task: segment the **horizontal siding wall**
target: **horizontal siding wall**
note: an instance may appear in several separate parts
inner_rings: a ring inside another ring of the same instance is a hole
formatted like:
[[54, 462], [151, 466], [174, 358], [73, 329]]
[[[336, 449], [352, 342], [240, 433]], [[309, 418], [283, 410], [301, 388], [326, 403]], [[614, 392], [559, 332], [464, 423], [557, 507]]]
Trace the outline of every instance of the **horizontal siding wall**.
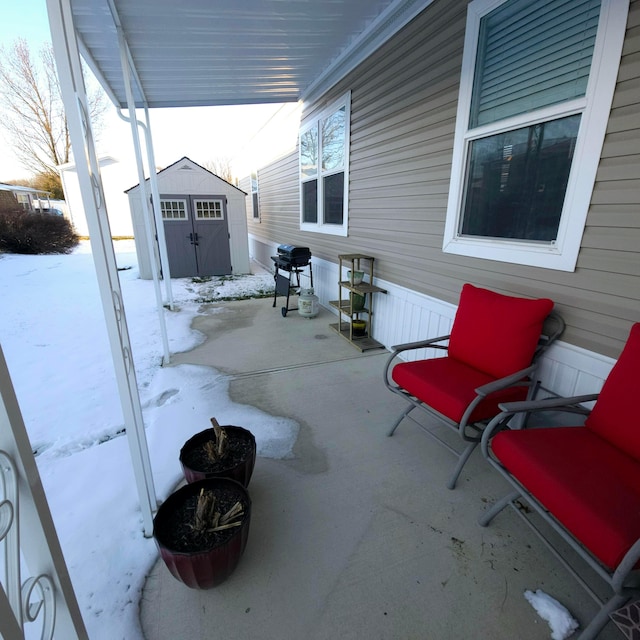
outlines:
[[247, 205], [249, 234], [256, 234], [274, 241], [278, 244], [291, 242], [294, 238], [300, 239], [299, 222], [298, 177], [298, 156], [296, 151], [258, 171], [258, 192], [260, 220], [256, 221], [252, 217], [250, 203]]
[[[349, 209], [349, 234], [348, 238], [299, 231], [298, 153], [288, 155], [259, 171], [260, 224], [249, 219], [249, 231], [258, 241], [255, 246], [286, 242], [310, 247], [315, 258], [336, 264], [339, 253], [359, 252], [376, 256], [376, 274], [383, 281], [432, 300], [455, 306], [463, 283], [470, 282], [512, 295], [552, 297], [568, 325], [563, 340], [572, 346], [612, 357], [618, 356], [632, 323], [640, 319], [640, 0], [632, 1], [621, 66], [603, 153], [576, 272], [570, 273], [452, 255], [442, 252], [467, 4], [466, 0], [438, 0], [318, 102], [306, 107], [305, 118], [311, 117], [334, 99], [351, 89], [351, 120]], [[390, 310], [389, 319], [399, 316]]]

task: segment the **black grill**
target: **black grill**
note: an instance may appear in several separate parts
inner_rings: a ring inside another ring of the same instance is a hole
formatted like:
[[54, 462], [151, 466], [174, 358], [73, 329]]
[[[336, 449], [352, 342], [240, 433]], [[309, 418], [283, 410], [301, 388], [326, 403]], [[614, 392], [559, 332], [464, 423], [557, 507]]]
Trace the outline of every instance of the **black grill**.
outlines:
[[[294, 309], [289, 309], [289, 297], [292, 289], [300, 288], [300, 276], [307, 267], [309, 271], [308, 276], [310, 280], [310, 286], [313, 287], [313, 280], [311, 260], [311, 253], [308, 247], [297, 247], [293, 245], [285, 244], [280, 244], [277, 249], [278, 255], [270, 257], [275, 266], [274, 280], [275, 278], [275, 289], [274, 294], [273, 307], [276, 307], [276, 299], [278, 295], [286, 296], [286, 306], [282, 307], [281, 311], [283, 316], [286, 317], [287, 312]], [[284, 271], [287, 275], [279, 272]]]
[[311, 253], [308, 247], [299, 247], [287, 244], [280, 244], [277, 249], [278, 255], [272, 257], [272, 260], [286, 269], [286, 266], [301, 267], [307, 266], [311, 259]]

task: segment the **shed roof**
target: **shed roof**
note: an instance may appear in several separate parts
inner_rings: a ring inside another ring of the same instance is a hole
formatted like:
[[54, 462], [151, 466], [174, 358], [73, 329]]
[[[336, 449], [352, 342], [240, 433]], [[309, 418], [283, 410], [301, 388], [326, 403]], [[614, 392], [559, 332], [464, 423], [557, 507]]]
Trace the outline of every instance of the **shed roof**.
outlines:
[[0, 183], [0, 190], [7, 191], [28, 193], [37, 194], [41, 194], [50, 195], [49, 191], [24, 186], [12, 185]]
[[[205, 172], [227, 184], [229, 186], [246, 196], [248, 194], [231, 183], [190, 159], [186, 156], [183, 156], [182, 158], [157, 172], [158, 176], [170, 169], [176, 167], [179, 163], [187, 161], [199, 169]], [[123, 192], [128, 194], [128, 193], [139, 187], [141, 183], [139, 183], [127, 189]], [[145, 183], [148, 183], [150, 179], [146, 178]]]

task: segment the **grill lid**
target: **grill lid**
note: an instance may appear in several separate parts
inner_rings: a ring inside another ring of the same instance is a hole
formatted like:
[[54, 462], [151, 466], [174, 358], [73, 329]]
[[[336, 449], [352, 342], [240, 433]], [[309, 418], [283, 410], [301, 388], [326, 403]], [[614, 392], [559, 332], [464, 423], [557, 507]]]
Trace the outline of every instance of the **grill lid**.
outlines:
[[309, 259], [311, 255], [309, 248], [305, 247], [299, 247], [289, 244], [280, 244], [277, 250], [280, 257], [285, 259], [304, 258]]
[[291, 244], [281, 244], [278, 248], [278, 255], [284, 258], [308, 258], [311, 256], [311, 252], [308, 247], [297, 247]]

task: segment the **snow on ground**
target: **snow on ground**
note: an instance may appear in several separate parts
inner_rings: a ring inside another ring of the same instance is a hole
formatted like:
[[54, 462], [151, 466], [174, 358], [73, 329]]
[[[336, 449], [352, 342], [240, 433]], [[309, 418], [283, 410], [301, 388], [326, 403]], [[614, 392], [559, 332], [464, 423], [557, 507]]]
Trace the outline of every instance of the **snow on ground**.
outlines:
[[[124, 425], [89, 242], [84, 242], [70, 255], [0, 255], [0, 341], [12, 379], [88, 633], [91, 640], [134, 640], [143, 636], [138, 622], [138, 603], [145, 577], [158, 557], [154, 541], [144, 537], [127, 440], [122, 431]], [[251, 430], [256, 437], [259, 456], [284, 458], [290, 454], [299, 426], [290, 419], [270, 416], [252, 407], [231, 402], [228, 395], [228, 381], [213, 368], [187, 365], [162, 368], [162, 343], [153, 283], [139, 279], [133, 241], [118, 241], [114, 243], [158, 499], [164, 499], [182, 478], [177, 452], [188, 437], [210, 426], [209, 419], [214, 415], [221, 424], [238, 424]], [[189, 278], [172, 280], [176, 311], [163, 311], [172, 352], [190, 350], [205, 338], [190, 327], [203, 302], [272, 293], [274, 276], [266, 273], [252, 276], [195, 280]]]
[[539, 589], [534, 592], [527, 590], [524, 593], [525, 598], [534, 608], [540, 617], [548, 622], [552, 632], [551, 636], [552, 640], [565, 640], [570, 637], [579, 626], [578, 622], [573, 618], [568, 610], [560, 603], [555, 599]]

